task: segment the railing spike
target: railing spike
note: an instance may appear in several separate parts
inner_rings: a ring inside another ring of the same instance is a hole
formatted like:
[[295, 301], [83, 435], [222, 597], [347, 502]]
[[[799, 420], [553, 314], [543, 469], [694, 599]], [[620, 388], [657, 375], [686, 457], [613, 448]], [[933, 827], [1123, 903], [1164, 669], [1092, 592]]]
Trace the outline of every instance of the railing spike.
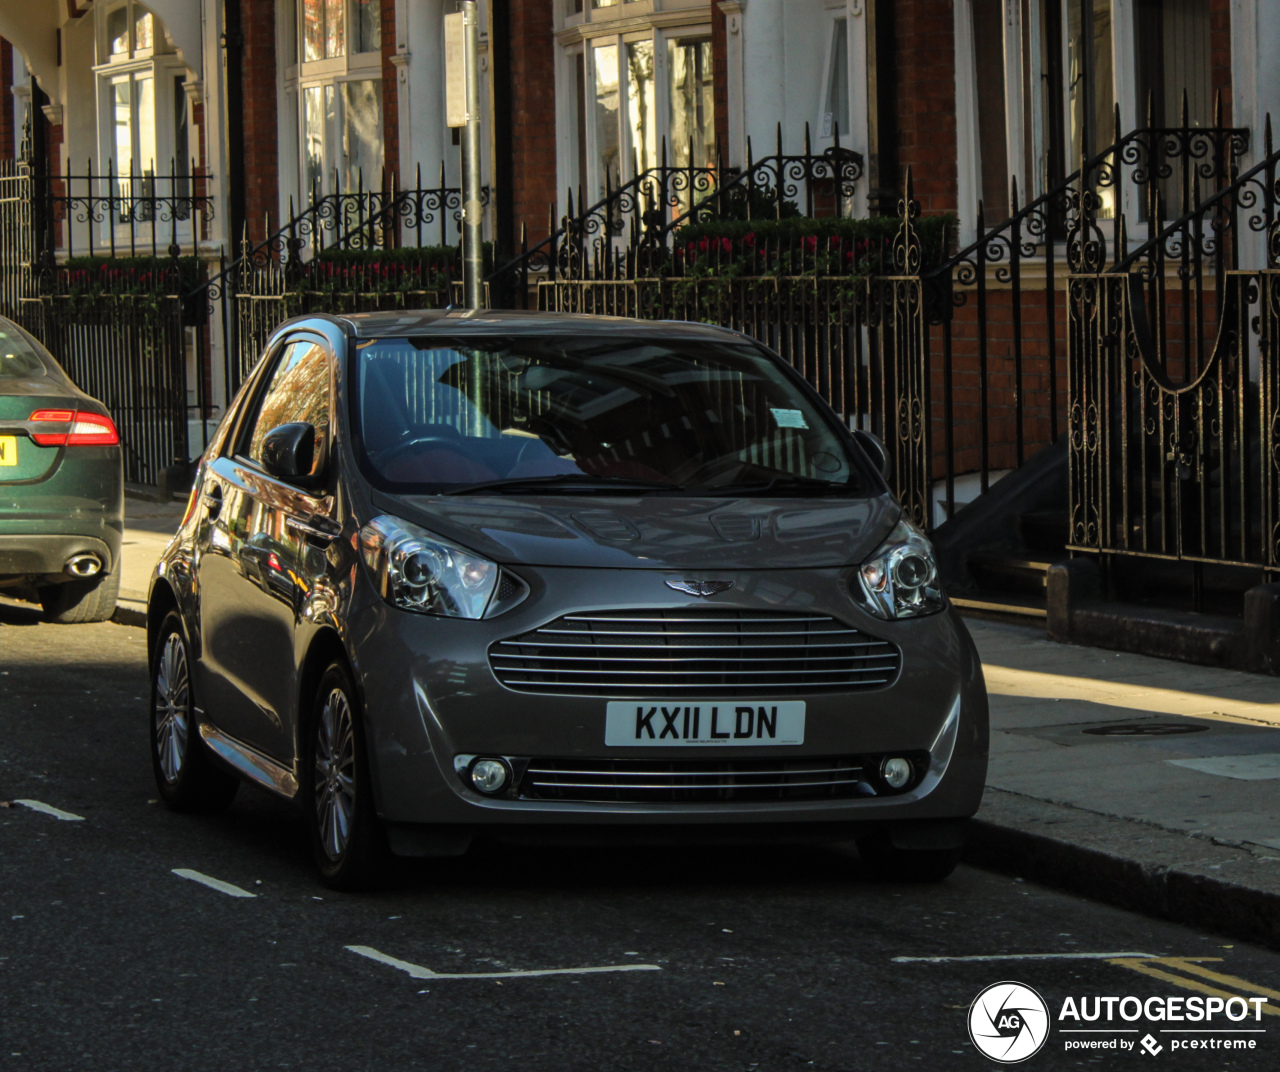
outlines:
[[1011, 176], [1011, 214], [1016, 216], [1020, 210], [1017, 174]]
[[1213, 126], [1220, 129], [1224, 126], [1223, 117], [1223, 99], [1221, 86], [1215, 92]]
[[811, 130], [809, 121], [806, 120], [804, 127], [804, 154], [807, 158], [812, 156], [811, 139]]
[[776, 127], [776, 153], [780, 161], [783, 154], [783, 146], [782, 125], [779, 120]]
[[1269, 157], [1273, 151], [1272, 145], [1273, 141], [1272, 136], [1272, 125], [1270, 112], [1266, 112], [1264, 127], [1264, 155]]
[[1116, 102], [1114, 107], [1113, 128], [1113, 145], [1117, 145], [1122, 139], [1122, 131], [1120, 107], [1119, 102]]
[[1181, 107], [1181, 120], [1180, 125], [1183, 129], [1189, 127], [1189, 95], [1185, 86], [1182, 92]]
[[1149, 87], [1148, 91], [1146, 113], [1147, 121], [1146, 126], [1152, 130], [1156, 127], [1155, 112], [1155, 106], [1154, 87]]

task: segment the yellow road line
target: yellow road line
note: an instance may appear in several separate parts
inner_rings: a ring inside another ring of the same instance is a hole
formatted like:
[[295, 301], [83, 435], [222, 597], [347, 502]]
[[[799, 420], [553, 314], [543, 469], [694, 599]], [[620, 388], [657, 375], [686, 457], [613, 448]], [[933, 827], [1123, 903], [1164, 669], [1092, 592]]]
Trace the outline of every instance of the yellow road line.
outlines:
[[1160, 958], [1157, 962], [1189, 972], [1220, 983], [1270, 998], [1280, 999], [1280, 992], [1251, 983], [1241, 978], [1213, 971], [1191, 962], [1184, 958]]
[[[1236, 993], [1221, 989], [1153, 967], [1152, 962], [1127, 959], [1112, 959], [1109, 963], [1173, 984], [1181, 988], [1224, 998], [1241, 997]], [[1179, 958], [1160, 958], [1154, 962], [1171, 966], [1184, 967], [1190, 970], [1195, 970], [1191, 964], [1183, 965], [1178, 963]], [[1266, 1014], [1280, 1017], [1280, 1010], [1264, 1004], [1261, 1011]], [[1233, 977], [1209, 973], [1223, 981], [1235, 979]], [[1249, 989], [1256, 989], [1240, 980], [1235, 980], [1236, 984]]]

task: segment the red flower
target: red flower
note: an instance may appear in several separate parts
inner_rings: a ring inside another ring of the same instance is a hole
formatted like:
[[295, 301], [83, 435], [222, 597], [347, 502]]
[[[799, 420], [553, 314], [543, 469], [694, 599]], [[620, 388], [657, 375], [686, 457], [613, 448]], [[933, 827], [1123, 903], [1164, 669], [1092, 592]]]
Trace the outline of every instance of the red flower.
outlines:
[[806, 236], [804, 243], [806, 250], [811, 252], [816, 251], [818, 244], [818, 240], [816, 236]]

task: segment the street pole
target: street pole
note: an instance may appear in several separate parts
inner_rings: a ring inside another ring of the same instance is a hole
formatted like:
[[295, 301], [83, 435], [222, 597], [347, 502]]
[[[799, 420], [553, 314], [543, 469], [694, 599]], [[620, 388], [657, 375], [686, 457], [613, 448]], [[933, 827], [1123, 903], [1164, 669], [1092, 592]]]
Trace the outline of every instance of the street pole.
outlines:
[[460, 5], [464, 30], [463, 50], [465, 89], [466, 123], [462, 133], [462, 174], [463, 210], [462, 233], [464, 288], [464, 304], [471, 309], [483, 308], [483, 275], [479, 67], [479, 12], [476, 0], [464, 0]]

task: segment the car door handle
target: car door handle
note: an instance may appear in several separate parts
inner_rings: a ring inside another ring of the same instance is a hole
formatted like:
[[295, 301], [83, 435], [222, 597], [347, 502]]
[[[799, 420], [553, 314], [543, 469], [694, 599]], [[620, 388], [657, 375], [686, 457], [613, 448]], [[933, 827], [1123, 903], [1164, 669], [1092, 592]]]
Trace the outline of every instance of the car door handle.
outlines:
[[306, 519], [294, 516], [287, 516], [286, 521], [287, 527], [302, 534], [306, 538], [326, 546], [334, 541], [341, 534], [342, 526], [340, 522], [320, 514], [314, 514]]

